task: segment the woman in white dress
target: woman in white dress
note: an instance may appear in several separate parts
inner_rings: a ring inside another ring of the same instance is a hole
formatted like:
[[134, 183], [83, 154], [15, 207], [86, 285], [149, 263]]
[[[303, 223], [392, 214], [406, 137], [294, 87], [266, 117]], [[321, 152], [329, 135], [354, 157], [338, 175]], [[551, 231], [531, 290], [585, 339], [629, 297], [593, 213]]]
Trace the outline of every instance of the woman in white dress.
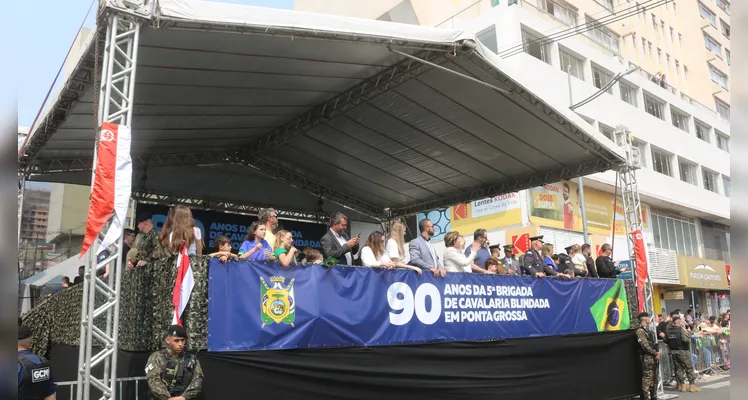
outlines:
[[198, 255], [202, 255], [203, 245], [201, 232], [199, 228], [195, 226], [195, 222], [190, 209], [183, 205], [178, 205], [174, 207], [173, 219], [169, 235], [169, 250], [175, 254], [179, 252], [183, 244], [187, 246], [187, 251], [189, 256]]
[[386, 252], [392, 262], [406, 264], [408, 263], [408, 255], [405, 249], [405, 232], [406, 224], [401, 220], [397, 220], [391, 225], [390, 237], [386, 245]]
[[473, 242], [470, 254], [467, 258], [464, 254], [465, 239], [456, 231], [450, 231], [445, 236], [445, 244], [446, 248], [443, 255], [444, 263], [444, 267], [447, 272], [472, 272], [471, 266], [481, 246], [480, 243]]
[[400, 268], [413, 270], [421, 274], [421, 269], [407, 265], [399, 261], [393, 261], [385, 250], [385, 238], [382, 232], [375, 231], [371, 233], [365, 245], [361, 250], [361, 258], [363, 266], [368, 267], [382, 267], [388, 269]]
[[574, 265], [574, 269], [577, 271], [576, 276], [587, 276], [586, 258], [581, 251], [581, 246], [578, 244], [574, 244], [571, 248], [571, 254], [572, 262]]

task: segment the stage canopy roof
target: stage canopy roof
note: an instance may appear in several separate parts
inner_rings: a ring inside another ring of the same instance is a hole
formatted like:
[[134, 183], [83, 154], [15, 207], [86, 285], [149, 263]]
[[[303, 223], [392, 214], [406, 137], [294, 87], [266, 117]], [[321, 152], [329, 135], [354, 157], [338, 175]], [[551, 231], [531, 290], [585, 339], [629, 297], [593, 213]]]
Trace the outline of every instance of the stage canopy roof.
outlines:
[[[267, 205], [303, 213], [347, 209], [352, 215], [383, 219], [456, 204], [615, 168], [623, 162], [623, 151], [563, 104], [550, 104], [531, 93], [534, 78], [516, 72], [472, 36], [463, 32], [378, 21], [188, 0], [161, 0], [155, 9], [146, 7], [134, 13], [144, 12], [137, 58], [132, 153], [134, 166], [133, 189], [138, 198], [212, 200], [202, 204], [216, 208], [239, 205]], [[19, 155], [21, 167], [31, 174], [31, 180], [90, 184], [95, 140], [94, 104], [98, 92], [93, 73], [101, 67], [92, 38], [45, 116], [39, 121]], [[105, 13], [124, 13], [117, 1], [110, 0]], [[105, 28], [99, 25], [99, 40], [103, 42]]]

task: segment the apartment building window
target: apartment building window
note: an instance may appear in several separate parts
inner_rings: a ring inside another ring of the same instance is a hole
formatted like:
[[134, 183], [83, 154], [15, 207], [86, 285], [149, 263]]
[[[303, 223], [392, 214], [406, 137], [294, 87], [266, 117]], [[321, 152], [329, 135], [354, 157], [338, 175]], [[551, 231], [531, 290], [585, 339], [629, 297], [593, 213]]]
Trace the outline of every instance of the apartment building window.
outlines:
[[636, 4], [637, 13], [640, 19], [644, 19], [646, 16], [646, 11], [642, 11], [640, 4], [637, 1]]
[[648, 49], [650, 57], [651, 56], [653, 55], [652, 46], [652, 45], [651, 41], [647, 41]]
[[561, 66], [563, 71], [570, 71], [571, 75], [581, 80], [584, 80], [584, 61], [577, 57], [560, 48], [559, 51]]
[[550, 58], [550, 44], [541, 44], [539, 37], [529, 32], [523, 28], [521, 34], [522, 32], [522, 38], [524, 45], [524, 51], [534, 57], [549, 64], [551, 63]]
[[730, 2], [726, 0], [716, 0], [717, 6], [725, 12], [726, 14], [730, 15]]
[[613, 11], [614, 5], [614, 4], [613, 0], [596, 0], [594, 1], [611, 11]]
[[665, 24], [664, 20], [661, 20], [660, 22], [660, 26], [663, 37], [664, 40], [665, 34]]
[[729, 137], [726, 136], [715, 130], [716, 146], [720, 149], [724, 151], [729, 153]]
[[730, 26], [722, 20], [720, 19], [721, 30], [722, 34], [727, 38], [730, 39]]
[[731, 64], [730, 59], [730, 50], [726, 49], [725, 48], [726, 62], [728, 66]]
[[646, 41], [647, 42], [645, 38], [643, 38], [641, 39], [643, 52], [646, 56], [648, 54], [647, 49]]
[[674, 43], [675, 43], [674, 33], [674, 29], [672, 27], [668, 28], [670, 29], [670, 34], [671, 42]]
[[700, 2], [698, 2], [699, 11], [702, 18], [707, 19], [712, 25], [716, 27], [717, 26], [716, 21], [716, 14], [711, 11], [710, 9]]
[[675, 250], [677, 254], [694, 257], [698, 256], [698, 238], [695, 223], [690, 219], [661, 215], [652, 212], [652, 225], [655, 247], [665, 249]]
[[552, 0], [538, 0], [538, 7], [562, 22], [567, 25], [572, 26], [576, 26], [577, 17], [577, 13], [575, 9], [565, 3]]
[[624, 101], [636, 107], [637, 107], [637, 88], [621, 80], [619, 83], [621, 98]]
[[[597, 66], [593, 65], [592, 68], [593, 84], [596, 88], [601, 89], [606, 85], [612, 80], [612, 74]], [[612, 94], [612, 86], [606, 90], [607, 93]]]
[[678, 34], [679, 45], [682, 46], [682, 35], [683, 34], [679, 33]]
[[632, 39], [632, 44], [634, 49], [638, 48], [637, 47], [636, 41], [637, 43], [636, 37], [636, 33], [634, 32], [631, 37]]
[[720, 58], [722, 58], [722, 49], [720, 44], [714, 39], [710, 36], [705, 33], [703, 34], [705, 43], [705, 47]]
[[640, 141], [640, 140], [636, 138], [632, 138], [632, 146], [633, 146], [638, 149], [640, 159], [642, 168], [646, 168], [648, 165], [648, 161], [646, 147], [646, 142]]
[[586, 17], [586, 21], [587, 25], [593, 28], [587, 32], [587, 36], [597, 43], [617, 54], [620, 52], [619, 42], [621, 38], [617, 34], [606, 28], [601, 24], [589, 17]]
[[730, 180], [728, 177], [722, 176], [723, 184], [724, 195], [729, 198], [730, 196]]
[[679, 157], [679, 165], [680, 177], [681, 181], [691, 184], [698, 187], [698, 182], [696, 174], [697, 172], [697, 166], [693, 163]]
[[689, 76], [689, 71], [687, 66], [685, 64], [683, 68], [684, 70], [684, 76], [687, 81]]
[[689, 132], [688, 125], [689, 116], [681, 112], [676, 110], [671, 106], [671, 119], [672, 125], [686, 132]]
[[717, 113], [722, 117], [727, 120], [731, 119], [730, 118], [730, 106], [715, 97], [715, 102]]
[[653, 28], [656, 34], [657, 30], [657, 24], [656, 17], [653, 12], [651, 15], [652, 19]]
[[718, 176], [717, 174], [702, 167], [703, 187], [708, 190], [717, 193], [718, 191], [717, 180], [718, 182]]
[[673, 176], [671, 163], [672, 161], [672, 156], [668, 153], [659, 149], [652, 147], [652, 164], [655, 171], [668, 176]]
[[600, 123], [599, 122], [598, 127], [599, 131], [609, 139], [615, 142], [614, 137], [614, 129]]
[[657, 50], [658, 60], [661, 65], [662, 63], [662, 52], [660, 48], [658, 46]]
[[680, 75], [680, 64], [679, 60], [676, 59], [675, 61], [675, 65], [676, 73], [679, 77]]
[[645, 111], [650, 114], [660, 119], [664, 120], [664, 103], [650, 96], [645, 93], [644, 98]]
[[668, 69], [670, 68], [671, 60], [670, 55], [666, 53], [666, 58]]
[[711, 65], [709, 65], [710, 76], [712, 81], [716, 83], [720, 84], [720, 86], [726, 89], [728, 88], [728, 79], [726, 75]]
[[701, 140], [707, 142], [705, 143], [710, 143], [710, 137], [709, 133], [710, 129], [709, 127], [699, 122], [695, 122], [696, 136]]
[[496, 53], [498, 52], [498, 44], [496, 31], [495, 26], [491, 26], [491, 27], [484, 30], [477, 34], [476, 37], [481, 43], [493, 52]]

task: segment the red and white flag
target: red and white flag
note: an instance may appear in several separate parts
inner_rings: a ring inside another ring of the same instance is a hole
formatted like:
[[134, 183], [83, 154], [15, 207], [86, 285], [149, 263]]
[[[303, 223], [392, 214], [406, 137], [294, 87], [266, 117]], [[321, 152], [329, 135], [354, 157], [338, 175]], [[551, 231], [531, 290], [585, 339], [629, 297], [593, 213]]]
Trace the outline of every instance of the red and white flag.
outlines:
[[80, 256], [83, 257], [95, 240], [109, 218], [114, 214], [112, 221], [106, 233], [98, 250], [99, 253], [116, 241], [122, 234], [131, 193], [132, 169], [132, 162], [130, 154], [131, 132], [129, 127], [112, 123], [104, 122], [101, 127], [89, 210], [87, 220], [86, 231]]
[[178, 255], [177, 262], [177, 275], [173, 295], [174, 314], [172, 324], [178, 324], [182, 327], [181, 316], [188, 303], [191, 293], [194, 287], [194, 278], [187, 249], [187, 245], [183, 244]]

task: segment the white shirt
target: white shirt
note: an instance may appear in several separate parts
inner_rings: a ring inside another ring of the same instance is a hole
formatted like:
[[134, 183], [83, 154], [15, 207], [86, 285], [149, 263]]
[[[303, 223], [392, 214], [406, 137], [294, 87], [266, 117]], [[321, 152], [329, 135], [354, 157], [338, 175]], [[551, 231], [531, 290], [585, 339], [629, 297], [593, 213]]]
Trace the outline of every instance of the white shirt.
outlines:
[[397, 243], [394, 239], [389, 239], [387, 242], [385, 251], [390, 259], [390, 260], [397, 259], [399, 262], [407, 264], [408, 260], [408, 254], [402, 255], [399, 251], [399, 247]]
[[390, 262], [391, 260], [386, 251], [378, 257], [375, 256], [372, 249], [368, 246], [366, 246], [361, 249], [361, 259], [363, 266], [370, 267], [380, 267], [382, 262]]
[[[195, 240], [189, 247], [188, 250], [188, 255], [196, 255], [196, 242], [200, 240], [202, 240], [201, 232], [199, 228], [195, 227], [193, 227], [193, 229]], [[172, 233], [170, 233], [169, 236], [169, 240], [171, 243], [172, 237]]]
[[[345, 246], [347, 244], [347, 240], [340, 235], [338, 235], [333, 229], [330, 230], [341, 245], [341, 246]], [[352, 258], [350, 250], [349, 252], [345, 253], [346, 260], [346, 264], [344, 265], [352, 265]]]
[[586, 270], [586, 257], [581, 253], [577, 253], [572, 257], [572, 261], [575, 266], [578, 265], [583, 266]]
[[471, 266], [478, 253], [477, 251], [471, 251], [470, 255], [466, 257], [462, 251], [454, 247], [447, 247], [444, 252], [444, 268], [449, 272], [472, 272], [472, 268]]

